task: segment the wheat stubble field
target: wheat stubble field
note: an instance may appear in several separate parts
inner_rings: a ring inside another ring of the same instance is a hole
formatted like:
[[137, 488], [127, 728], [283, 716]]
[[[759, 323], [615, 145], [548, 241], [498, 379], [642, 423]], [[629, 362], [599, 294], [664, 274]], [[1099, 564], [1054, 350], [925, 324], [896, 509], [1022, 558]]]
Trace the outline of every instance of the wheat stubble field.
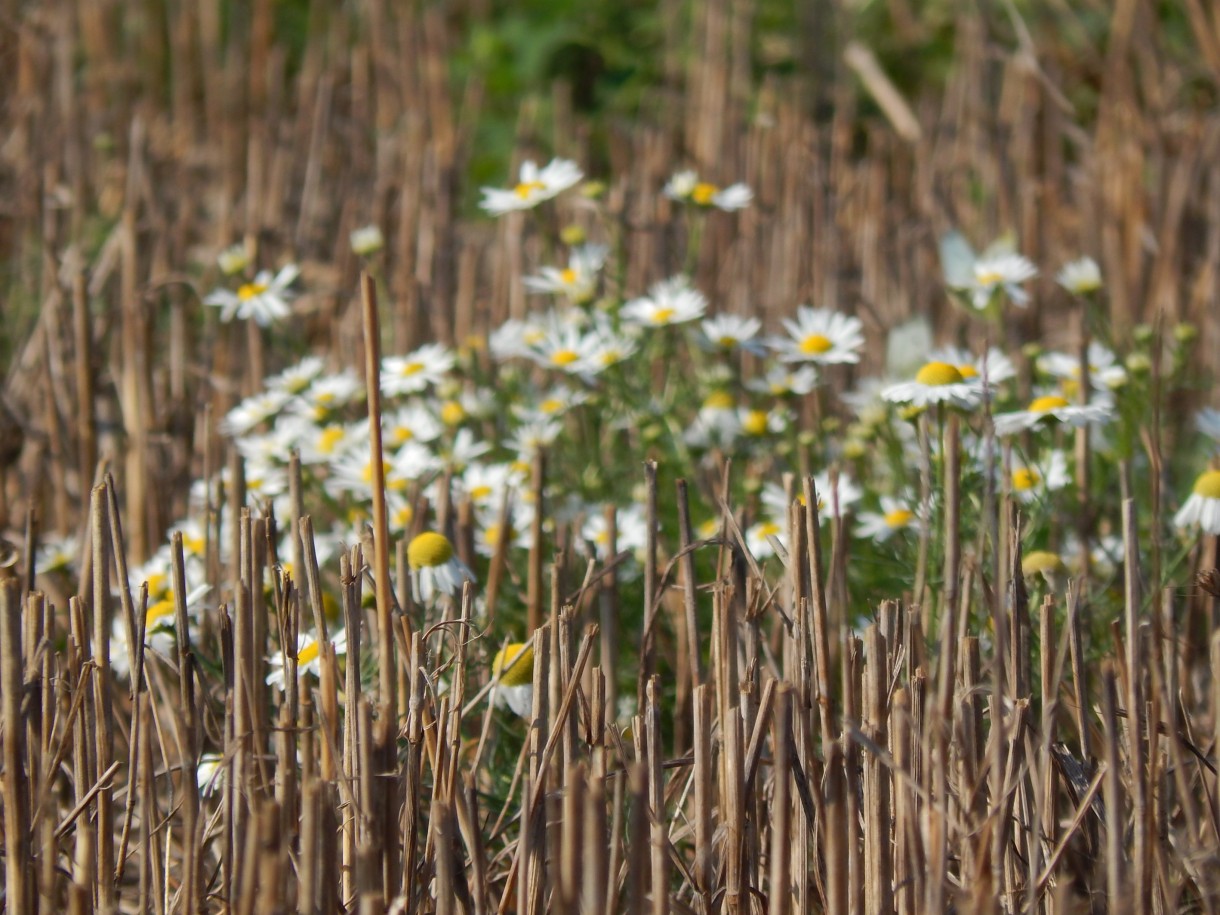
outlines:
[[753, 2], [569, 3], [0, 1], [0, 367], [0, 682], [5, 912], [831, 913], [1220, 911], [1220, 398], [1220, 13], [1207, 2]]

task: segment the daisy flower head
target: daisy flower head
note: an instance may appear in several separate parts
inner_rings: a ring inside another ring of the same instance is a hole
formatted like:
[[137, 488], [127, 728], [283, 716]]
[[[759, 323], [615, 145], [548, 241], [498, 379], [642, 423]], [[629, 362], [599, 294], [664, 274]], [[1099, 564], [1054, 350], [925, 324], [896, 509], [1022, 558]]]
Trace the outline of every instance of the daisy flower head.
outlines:
[[1070, 404], [1067, 399], [1057, 394], [1050, 394], [1035, 398], [1025, 410], [996, 415], [994, 419], [995, 433], [1002, 437], [1013, 435], [1032, 428], [1045, 421], [1055, 420], [1078, 429], [1088, 424], [1100, 424], [1108, 421], [1113, 415], [1113, 405], [1100, 403], [1078, 406]]
[[593, 358], [598, 341], [594, 335], [583, 333], [577, 326], [556, 324], [549, 327], [533, 342], [529, 344], [526, 352], [540, 367], [563, 372], [572, 375], [595, 374], [599, 367]]
[[980, 356], [976, 357], [968, 350], [956, 347], [941, 347], [930, 353], [930, 361], [944, 362], [954, 366], [968, 383], [973, 381], [981, 384], [984, 380], [992, 386], [1016, 377], [1016, 368], [1011, 359], [996, 347], [992, 347]]
[[755, 558], [760, 560], [768, 558], [777, 554], [777, 542], [780, 547], [784, 547], [785, 526], [772, 519], [764, 519], [750, 526], [745, 532], [746, 547]]
[[1033, 462], [1013, 465], [1010, 474], [1010, 484], [1012, 495], [1025, 505], [1045, 497], [1049, 493], [1061, 490], [1071, 482], [1065, 454], [1059, 450], [1054, 450], [1043, 462]]
[[924, 408], [937, 404], [968, 410], [979, 404], [983, 391], [982, 385], [972, 380], [968, 381], [957, 367], [946, 362], [934, 361], [926, 364], [919, 370], [913, 381], [899, 383], [886, 388], [881, 393], [882, 400]]
[[529, 458], [551, 445], [562, 431], [562, 424], [552, 418], [547, 420], [528, 422], [519, 427], [503, 444], [506, 448], [524, 458]]
[[589, 396], [586, 392], [562, 385], [557, 385], [529, 404], [515, 403], [511, 408], [514, 415], [524, 422], [541, 421], [562, 416], [575, 407], [587, 401]]
[[684, 440], [690, 446], [696, 448], [709, 448], [714, 447], [729, 448], [741, 432], [739, 415], [735, 401], [732, 395], [724, 391], [713, 391], [704, 401], [699, 411], [684, 434]]
[[220, 431], [224, 434], [232, 436], [243, 436], [251, 432], [254, 428], [276, 416], [290, 401], [291, 395], [285, 392], [269, 389], [246, 398], [228, 412], [219, 424]]
[[1030, 578], [1041, 575], [1049, 586], [1054, 587], [1058, 576], [1065, 571], [1065, 565], [1062, 559], [1057, 553], [1043, 550], [1036, 550], [1025, 553], [1022, 558], [1021, 567], [1023, 576]]
[[583, 374], [586, 380], [602, 371], [629, 359], [638, 350], [638, 342], [624, 333], [616, 331], [606, 323], [599, 323], [590, 334], [592, 341], [585, 370]]
[[634, 299], [623, 305], [620, 314], [625, 321], [638, 326], [652, 326], [656, 327], [688, 322], [702, 317], [707, 307], [707, 300], [700, 292], [692, 287], [685, 276], [676, 276], [653, 285], [650, 289], [648, 295]]
[[758, 439], [766, 436], [784, 433], [789, 428], [789, 417], [787, 411], [780, 407], [774, 407], [770, 409], [758, 409], [747, 407], [743, 407], [738, 409], [738, 422], [743, 435], [752, 439]]
[[1198, 526], [1202, 533], [1213, 535], [1220, 535], [1220, 470], [1209, 470], [1200, 475], [1194, 483], [1191, 495], [1174, 517], [1174, 525], [1180, 529], [1187, 529]]
[[528, 160], [522, 163], [516, 185], [508, 189], [485, 187], [481, 189], [484, 197], [479, 206], [491, 215], [498, 216], [515, 211], [530, 209], [574, 186], [583, 178], [583, 171], [571, 160], [556, 158], [540, 169], [535, 162]]
[[804, 396], [812, 392], [817, 385], [818, 377], [817, 370], [809, 364], [794, 368], [789, 365], [781, 364], [773, 366], [767, 370], [763, 377], [749, 380], [746, 384], [747, 389], [755, 392], [769, 394], [776, 397], [791, 396]]
[[410, 402], [386, 413], [383, 419], [383, 433], [385, 446], [392, 448], [399, 448], [410, 442], [428, 443], [437, 439], [443, 431], [443, 424], [422, 404]]
[[564, 268], [542, 267], [537, 275], [522, 279], [526, 289], [535, 293], [547, 293], [565, 296], [573, 304], [584, 304], [592, 300], [596, 293], [598, 273], [604, 266], [608, 252], [607, 246], [589, 244], [574, 248], [570, 254], [568, 266]]
[[204, 753], [200, 756], [197, 768], [197, 786], [202, 796], [211, 797], [223, 786], [225, 777], [224, 756], [217, 753]]
[[351, 249], [357, 256], [368, 257], [380, 250], [384, 247], [384, 237], [379, 227], [375, 225], [367, 225], [356, 229], [351, 232], [349, 238]]
[[289, 304], [292, 297], [290, 287], [299, 274], [299, 267], [290, 263], [275, 274], [266, 270], [262, 271], [250, 282], [241, 284], [237, 290], [217, 289], [204, 298], [204, 304], [221, 308], [220, 321], [227, 323], [235, 318], [251, 319], [261, 326], [268, 326], [278, 320], [289, 316], [291, 312]]
[[[634, 503], [627, 506], [617, 508], [615, 514], [615, 545], [618, 550], [636, 553], [644, 549], [647, 542], [647, 520], [643, 507]], [[612, 558], [608, 555], [609, 531], [605, 513], [591, 506], [581, 529], [581, 537], [586, 543], [591, 545], [598, 558], [605, 560]]]
[[761, 342], [756, 339], [762, 325], [758, 318], [726, 313], [704, 319], [701, 324], [701, 330], [711, 348], [726, 352], [741, 349], [760, 355], [764, 351]]
[[1091, 257], [1086, 256], [1065, 264], [1056, 276], [1056, 282], [1067, 291], [1075, 295], [1082, 296], [1099, 290], [1102, 285], [1102, 278], [1099, 266]]
[[[832, 509], [836, 504], [840, 515], [845, 514], [847, 509], [859, 501], [863, 494], [862, 490], [846, 474], [840, 473], [836, 479], [837, 484], [832, 490], [829, 472], [824, 471], [814, 475], [814, 485], [818, 500], [819, 520], [824, 521], [831, 513]], [[780, 518], [787, 517], [790, 508], [789, 501], [783, 487], [773, 482], [764, 483], [760, 496], [762, 502], [771, 516]], [[799, 489], [794, 495], [794, 501], [805, 504], [803, 493]]]
[[690, 203], [703, 208], [714, 208], [729, 212], [740, 210], [750, 205], [753, 198], [752, 190], [746, 185], [739, 182], [723, 188], [708, 182], [700, 181], [696, 172], [692, 170], [683, 170], [674, 174], [664, 187], [663, 192], [669, 198], [677, 201]]
[[[321, 662], [321, 645], [317, 637], [301, 632], [297, 637], [296, 660], [298, 677], [308, 673], [319, 677]], [[270, 670], [266, 678], [266, 683], [284, 691], [287, 662], [284, 651], [279, 651], [269, 658]], [[342, 629], [333, 635], [331, 642], [336, 655], [345, 655], [347, 650], [347, 639], [346, 630]]]
[[324, 368], [324, 360], [317, 356], [307, 356], [296, 364], [285, 369], [278, 374], [266, 379], [265, 386], [268, 391], [283, 393], [293, 396], [298, 396], [304, 393], [317, 378], [321, 375]]
[[456, 362], [453, 352], [442, 344], [430, 343], [405, 356], [399, 357], [387, 357], [382, 360], [381, 387], [384, 394], [391, 396], [419, 393], [443, 381]]
[[1010, 251], [989, 255], [985, 255], [974, 262], [967, 291], [972, 306], [979, 311], [985, 311], [994, 301], [998, 292], [1004, 294], [1016, 305], [1023, 307], [1027, 304], [1029, 297], [1022, 284], [1037, 275], [1038, 271], [1031, 261], [1019, 254]]
[[500, 650], [493, 659], [492, 668], [492, 675], [498, 682], [496, 689], [497, 701], [522, 718], [529, 718], [532, 712], [534, 655], [533, 648], [523, 643], [510, 643]]
[[863, 346], [862, 323], [859, 319], [826, 309], [816, 309], [802, 304], [798, 308], [795, 320], [785, 318], [783, 325], [790, 337], [773, 339], [772, 345], [784, 362], [809, 362], [821, 364], [855, 363], [859, 361], [859, 351]]
[[45, 537], [35, 553], [35, 569], [37, 574], [46, 574], [57, 571], [69, 571], [76, 568], [79, 553], [77, 547], [77, 538], [73, 535]]
[[426, 531], [415, 536], [407, 546], [407, 555], [416, 599], [422, 602], [430, 601], [434, 595], [453, 595], [459, 592], [464, 581], [475, 581], [473, 573], [456, 557], [453, 546], [444, 535], [433, 531]]
[[364, 392], [363, 384], [353, 371], [349, 369], [339, 373], [319, 378], [291, 404], [291, 412], [302, 418], [318, 422], [324, 422], [333, 416], [336, 411], [363, 398]]
[[245, 271], [249, 264], [249, 257], [245, 244], [237, 243], [221, 251], [217, 258], [217, 263], [224, 276], [234, 276]]
[[905, 501], [882, 495], [880, 502], [880, 512], [859, 512], [856, 535], [862, 539], [871, 539], [878, 543], [885, 543], [893, 535], [918, 526], [919, 514]]
[[[1098, 341], [1093, 341], [1088, 346], [1086, 356], [1091, 388], [1100, 393], [1112, 391], [1124, 385], [1128, 378], [1127, 370], [1121, 365], [1113, 351]], [[1036, 368], [1044, 374], [1059, 379], [1063, 393], [1071, 400], [1079, 394], [1079, 382], [1081, 375], [1081, 360], [1077, 355], [1051, 351], [1041, 354], [1036, 361]]]

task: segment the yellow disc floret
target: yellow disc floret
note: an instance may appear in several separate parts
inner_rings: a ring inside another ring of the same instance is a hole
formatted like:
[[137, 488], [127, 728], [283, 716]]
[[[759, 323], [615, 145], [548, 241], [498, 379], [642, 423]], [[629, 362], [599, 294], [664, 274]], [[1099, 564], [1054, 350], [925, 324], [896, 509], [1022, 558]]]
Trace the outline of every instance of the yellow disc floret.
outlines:
[[1193, 488], [1193, 493], [1205, 498], [1216, 499], [1220, 499], [1220, 471], [1212, 470], [1204, 473], [1197, 478]]
[[799, 348], [802, 353], [809, 355], [815, 355], [825, 353], [832, 349], [833, 343], [829, 338], [824, 335], [815, 333], [807, 336], [802, 339], [799, 344]]
[[885, 514], [884, 519], [886, 525], [891, 528], [898, 528], [903, 527], [910, 523], [914, 517], [914, 513], [907, 509], [896, 509]]
[[416, 569], [437, 567], [449, 562], [453, 555], [453, 546], [445, 536], [437, 532], [427, 531], [414, 537], [408, 546], [408, 562], [411, 568]]
[[923, 366], [916, 375], [916, 382], [926, 386], [940, 386], [960, 383], [964, 380], [962, 374], [957, 367], [947, 363], [933, 361]]
[[1026, 576], [1031, 576], [1036, 574], [1051, 575], [1061, 571], [1064, 567], [1061, 558], [1054, 552], [1038, 550], [1026, 554], [1022, 561], [1022, 573]]
[[533, 648], [522, 643], [512, 643], [507, 645], [496, 654], [493, 663], [493, 675], [499, 678], [503, 686], [522, 686], [532, 682], [534, 654]]
[[1047, 395], [1036, 399], [1030, 403], [1028, 411], [1032, 413], [1046, 413], [1053, 410], [1069, 406], [1069, 402], [1063, 397], [1055, 395]]

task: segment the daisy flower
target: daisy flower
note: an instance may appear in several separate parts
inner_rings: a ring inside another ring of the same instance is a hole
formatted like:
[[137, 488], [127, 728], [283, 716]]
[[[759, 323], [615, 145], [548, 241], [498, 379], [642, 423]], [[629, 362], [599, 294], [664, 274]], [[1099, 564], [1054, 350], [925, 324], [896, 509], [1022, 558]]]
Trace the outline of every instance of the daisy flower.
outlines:
[[634, 299], [623, 305], [620, 314], [625, 321], [640, 326], [666, 326], [690, 321], [702, 317], [708, 305], [705, 297], [691, 286], [685, 277], [678, 276], [653, 284], [647, 296]]
[[277, 415], [291, 401], [291, 395], [283, 391], [269, 389], [246, 398], [227, 413], [219, 425], [220, 432], [232, 436], [245, 436], [257, 426]]
[[822, 364], [856, 363], [860, 360], [858, 350], [863, 347], [862, 323], [859, 319], [826, 309], [817, 309], [801, 304], [795, 320], [785, 319], [782, 324], [789, 334], [789, 339], [777, 338], [772, 340], [772, 345], [784, 362], [810, 362]]
[[916, 527], [920, 516], [904, 501], [883, 495], [880, 500], [881, 512], [859, 512], [856, 535], [863, 539], [870, 539], [880, 543], [886, 542], [893, 534]]
[[524, 476], [516, 471], [510, 464], [484, 464], [473, 462], [468, 465], [462, 474], [453, 479], [456, 490], [471, 501], [477, 509], [497, 509], [505, 490], [517, 489], [527, 482]]
[[383, 433], [385, 446], [392, 448], [398, 448], [411, 441], [426, 443], [436, 440], [443, 431], [443, 425], [426, 407], [416, 403], [408, 403], [388, 412], [383, 419]]
[[1049, 586], [1054, 587], [1057, 577], [1065, 570], [1065, 566], [1061, 558], [1057, 553], [1041, 550], [1027, 552], [1023, 557], [1021, 564], [1022, 574], [1028, 578], [1041, 575]]
[[596, 292], [597, 277], [606, 260], [608, 249], [605, 245], [582, 245], [571, 251], [567, 268], [542, 267], [538, 275], [523, 278], [523, 282], [527, 290], [537, 293], [547, 293], [563, 295], [574, 304], [583, 304], [593, 299]]
[[587, 401], [589, 395], [583, 391], [563, 386], [556, 386], [532, 404], [512, 404], [512, 412], [518, 418], [527, 422], [544, 420], [561, 416], [573, 408]]
[[1102, 284], [1102, 279], [1099, 266], [1091, 257], [1086, 256], [1066, 264], [1056, 276], [1056, 282], [1070, 293], [1077, 295], [1085, 295], [1101, 288]]
[[930, 361], [944, 362], [954, 366], [967, 382], [984, 380], [993, 385], [1006, 381], [1016, 376], [1016, 368], [1012, 361], [998, 348], [992, 347], [984, 354], [976, 358], [969, 350], [956, 347], [943, 347], [933, 351], [930, 355]]
[[1203, 534], [1220, 535], [1220, 470], [1209, 470], [1200, 475], [1195, 482], [1190, 496], [1173, 518], [1176, 527], [1183, 529], [1199, 526]]
[[[321, 647], [317, 638], [306, 633], [299, 633], [297, 640], [297, 677], [307, 673], [316, 676], [320, 675]], [[266, 678], [266, 683], [276, 687], [282, 692], [285, 688], [287, 661], [284, 652], [280, 650], [269, 658], [270, 670]], [[333, 635], [331, 641], [336, 655], [345, 655], [347, 650], [346, 629], [342, 629]]]
[[250, 282], [242, 284], [235, 292], [227, 289], [217, 289], [204, 298], [204, 304], [221, 308], [220, 321], [227, 323], [236, 318], [253, 320], [262, 327], [291, 314], [289, 288], [299, 274], [299, 267], [290, 263], [275, 274], [270, 271], [262, 271]]
[[[1088, 346], [1086, 356], [1091, 387], [1096, 392], [1108, 392], [1125, 384], [1128, 377], [1126, 369], [1118, 363], [1117, 357], [1107, 346], [1093, 340]], [[1060, 379], [1064, 394], [1070, 398], [1078, 394], [1081, 371], [1080, 359], [1077, 355], [1058, 352], [1045, 352], [1037, 358], [1036, 366], [1040, 372]]]
[[983, 391], [982, 385], [972, 380], [967, 382], [960, 370], [950, 363], [934, 361], [928, 363], [921, 368], [913, 381], [896, 384], [882, 390], [881, 397], [885, 401], [925, 408], [934, 404], [944, 404], [948, 406], [968, 410], [978, 404]]
[[760, 438], [770, 434], [779, 434], [785, 432], [789, 425], [789, 418], [785, 410], [778, 407], [767, 410], [742, 407], [738, 411], [738, 421], [743, 435], [752, 438]]
[[313, 356], [308, 356], [295, 365], [284, 370], [277, 375], [269, 377], [265, 382], [265, 386], [268, 392], [277, 392], [295, 396], [301, 395], [322, 373], [324, 366], [324, 361], [321, 357]]
[[351, 249], [357, 256], [366, 257], [375, 253], [384, 247], [384, 237], [379, 227], [375, 225], [368, 225], [351, 231], [349, 238]]
[[1042, 463], [1014, 464], [1011, 470], [1010, 482], [1013, 495], [1022, 503], [1027, 504], [1044, 497], [1047, 493], [1061, 490], [1071, 482], [1065, 454], [1061, 451], [1056, 450], [1051, 452], [1048, 458]]
[[704, 320], [701, 325], [702, 332], [712, 348], [728, 352], [738, 348], [760, 355], [764, 351], [761, 342], [755, 339], [761, 328], [761, 322], [758, 318], [741, 316], [734, 314], [722, 314]]
[[217, 264], [225, 276], [234, 276], [245, 271], [249, 264], [249, 257], [244, 244], [238, 243], [223, 250], [217, 257]]
[[590, 335], [592, 341], [582, 376], [587, 380], [604, 370], [622, 362], [633, 356], [638, 348], [638, 342], [624, 334], [615, 331], [607, 324], [598, 324]]
[[78, 555], [77, 541], [75, 535], [47, 536], [37, 550], [35, 556], [35, 566], [36, 574], [45, 574], [56, 571], [66, 571], [75, 568]]
[[761, 560], [777, 554], [776, 543], [784, 546], [785, 527], [773, 519], [764, 519], [750, 526], [745, 532], [746, 547], [755, 558]]
[[1062, 396], [1053, 394], [1041, 396], [1032, 401], [1026, 410], [996, 415], [994, 419], [995, 431], [998, 436], [1009, 436], [1034, 427], [1045, 420], [1056, 420], [1078, 429], [1087, 424], [1099, 424], [1110, 420], [1113, 411], [1110, 405], [1100, 403], [1081, 406], [1072, 405]]
[[1027, 304], [1029, 297], [1021, 284], [1036, 276], [1038, 271], [1030, 260], [1014, 252], [986, 255], [975, 261], [972, 267], [970, 281], [966, 289], [972, 305], [976, 310], [983, 311], [991, 304], [997, 291], [1001, 291], [1016, 305], [1023, 307]]
[[583, 173], [576, 163], [569, 160], [556, 158], [540, 170], [534, 161], [526, 160], [520, 167], [517, 184], [509, 189], [485, 187], [481, 188], [484, 198], [479, 205], [491, 215], [496, 216], [515, 211], [530, 209], [572, 187], [582, 179]]
[[437, 594], [454, 595], [461, 589], [463, 581], [475, 581], [473, 574], [456, 556], [452, 544], [444, 535], [430, 530], [416, 535], [407, 546], [407, 554], [416, 600], [423, 602], [429, 601]]
[[740, 422], [735, 400], [729, 393], [722, 391], [714, 391], [705, 400], [699, 411], [684, 434], [684, 441], [693, 448], [730, 447], [740, 432]]
[[[647, 541], [647, 523], [645, 511], [642, 506], [632, 504], [627, 506], [617, 508], [615, 518], [615, 544], [618, 550], [636, 553], [645, 549]], [[581, 537], [586, 543], [591, 544], [597, 557], [603, 560], [612, 559], [607, 552], [609, 533], [605, 513], [596, 507], [590, 507], [581, 530]]]
[[522, 456], [530, 456], [547, 447], [553, 443], [562, 430], [562, 425], [554, 420], [539, 421], [531, 422], [521, 425], [504, 443], [506, 448]]
[[382, 360], [381, 388], [383, 393], [390, 396], [423, 392], [428, 386], [440, 383], [454, 366], [455, 356], [448, 348], [440, 344], [426, 344], [410, 354], [400, 357], [388, 357]]
[[351, 369], [336, 374], [319, 378], [291, 405], [292, 412], [298, 416], [318, 422], [325, 421], [336, 411], [362, 398], [364, 394], [363, 384]]
[[529, 718], [532, 713], [534, 652], [532, 648], [523, 643], [510, 643], [496, 653], [492, 666], [492, 676], [499, 681], [496, 687], [497, 702], [508, 708], [520, 717]]
[[581, 376], [591, 369], [597, 371], [593, 359], [598, 340], [595, 336], [583, 334], [576, 326], [553, 326], [547, 329], [536, 342], [530, 343], [526, 353], [541, 367]]
[[701, 207], [719, 209], [723, 211], [735, 211], [745, 208], [752, 202], [753, 196], [749, 187], [742, 183], [738, 183], [722, 188], [710, 183], [701, 181], [693, 170], [684, 170], [673, 175], [662, 192], [671, 199], [683, 202], [689, 202]]
[[802, 366], [798, 368], [792, 368], [787, 365], [776, 365], [767, 370], [763, 377], [752, 379], [746, 383], [747, 389], [755, 392], [768, 394], [778, 397], [789, 395], [804, 396], [812, 392], [818, 381], [817, 370], [811, 366]]
[[473, 432], [469, 429], [460, 429], [451, 441], [443, 442], [438, 451], [438, 455], [445, 467], [450, 470], [461, 472], [470, 464], [491, 450], [491, 444], [487, 442], [476, 439]]
[[[828, 471], [824, 471], [814, 476], [814, 484], [818, 499], [819, 519], [824, 521], [831, 513], [831, 509], [836, 501], [841, 515], [846, 513], [847, 509], [859, 501], [863, 494], [862, 490], [846, 474], [840, 473], [837, 478], [837, 486], [833, 494]], [[789, 501], [782, 486], [773, 482], [764, 483], [760, 497], [771, 517], [786, 518], [789, 510]], [[805, 504], [803, 495], [799, 487], [794, 494], [795, 501]]]
[[222, 755], [217, 753], [205, 753], [200, 756], [197, 766], [197, 786], [202, 796], [211, 797], [223, 786], [225, 776], [224, 759]]

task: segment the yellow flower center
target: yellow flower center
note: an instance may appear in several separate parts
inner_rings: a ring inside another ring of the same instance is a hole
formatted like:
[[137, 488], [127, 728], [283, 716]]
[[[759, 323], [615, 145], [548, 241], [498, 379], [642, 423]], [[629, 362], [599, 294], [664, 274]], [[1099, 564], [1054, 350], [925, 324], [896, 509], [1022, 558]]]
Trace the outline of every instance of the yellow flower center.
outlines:
[[1208, 471], [1199, 476], [1194, 485], [1193, 489], [1193, 493], [1205, 498], [1216, 499], [1220, 499], [1220, 471]]
[[973, 365], [965, 364], [956, 366], [957, 369], [963, 380], [972, 379], [978, 377], [978, 371]]
[[652, 314], [652, 319], [655, 324], [664, 324], [669, 322], [675, 315], [675, 310], [672, 308], [659, 308]]
[[492, 495], [493, 491], [492, 486], [484, 484], [472, 487], [469, 492], [470, 497], [474, 500], [480, 500], [488, 498]]
[[810, 334], [800, 341], [799, 346], [800, 351], [805, 354], [810, 355], [822, 354], [832, 349], [833, 345], [832, 341], [826, 336], [819, 334]]
[[1013, 470], [1012, 475], [1012, 484], [1014, 489], [1022, 492], [1031, 490], [1041, 482], [1041, 478], [1038, 472], [1032, 468], [1018, 468]]
[[1034, 399], [1030, 404], [1028, 410], [1032, 413], [1046, 413], [1056, 409], [1066, 407], [1070, 404], [1064, 397], [1053, 395], [1048, 395]]
[[714, 184], [703, 182], [698, 182], [692, 190], [691, 195], [691, 199], [697, 204], [706, 206], [711, 203], [714, 196], [719, 190]]
[[558, 366], [565, 367], [574, 363], [579, 359], [579, 355], [576, 351], [568, 349], [562, 349], [554, 352], [551, 357], [552, 363]]
[[169, 594], [169, 584], [167, 576], [165, 573], [158, 572], [148, 576], [147, 582], [150, 596], [157, 598], [162, 598]]
[[318, 640], [312, 640], [298, 653], [297, 658], [298, 666], [303, 666], [313, 661], [318, 657], [320, 650], [320, 646]]
[[240, 286], [237, 292], [238, 299], [243, 301], [248, 301], [266, 292], [268, 288], [267, 284], [261, 283], [247, 283]]
[[410, 525], [414, 514], [412, 507], [408, 505], [405, 505], [393, 512], [391, 519], [391, 523], [397, 528], [405, 528]]
[[560, 274], [561, 281], [566, 285], [571, 285], [575, 284], [578, 278], [577, 271], [570, 267], [562, 270]]
[[150, 630], [166, 618], [172, 615], [175, 609], [174, 601], [168, 598], [156, 602], [148, 608], [146, 616], [146, 629]]
[[1063, 564], [1059, 556], [1055, 553], [1048, 551], [1032, 551], [1025, 556], [1022, 561], [1022, 573], [1027, 576], [1031, 576], [1035, 574], [1051, 574], [1062, 570]]
[[954, 366], [943, 362], [930, 362], [923, 366], [917, 374], [915, 380], [920, 384], [927, 386], [941, 386], [960, 383], [965, 379], [960, 370]]
[[748, 435], [755, 436], [760, 436], [766, 433], [768, 429], [768, 415], [766, 411], [760, 410], [752, 410], [747, 413], [742, 422], [743, 429]]
[[391, 443], [395, 445], [402, 445], [413, 438], [414, 434], [410, 428], [399, 424], [391, 429], [389, 438]]
[[466, 415], [466, 411], [458, 401], [448, 401], [442, 405], [440, 412], [440, 419], [447, 425], [456, 425], [462, 422]]
[[704, 409], [713, 410], [725, 410], [732, 409], [734, 405], [734, 399], [730, 393], [723, 391], [713, 391], [705, 400], [703, 404]]
[[437, 567], [449, 562], [453, 555], [453, 546], [446, 537], [440, 533], [428, 531], [414, 537], [408, 546], [408, 561], [411, 568], [416, 569]]
[[1061, 380], [1060, 387], [1064, 397], [1070, 400], [1077, 400], [1080, 390], [1080, 383], [1077, 370], [1077, 377], [1073, 378], [1065, 378]]
[[399, 370], [399, 375], [403, 377], [409, 377], [418, 373], [424, 369], [424, 363], [419, 361], [411, 361], [413, 362], [404, 363]]
[[559, 398], [549, 398], [542, 401], [539, 405], [539, 410], [544, 413], [549, 414], [555, 413], [562, 409], [564, 405], [564, 401]]
[[346, 431], [343, 427], [338, 425], [326, 427], [322, 432], [318, 444], [318, 450], [324, 454], [332, 454], [345, 437]]
[[720, 346], [726, 348], [731, 348], [737, 344], [738, 342], [737, 338], [727, 334], [719, 337], [717, 341]]
[[976, 280], [979, 285], [986, 286], [995, 285], [1003, 281], [1003, 275], [996, 271], [992, 270], [990, 271], [981, 271], [976, 273]]
[[546, 186], [542, 181], [530, 181], [528, 182], [522, 182], [517, 184], [514, 189], [516, 194], [522, 199], [528, 199], [534, 192], [545, 190]]
[[764, 538], [780, 534], [781, 530], [778, 524], [771, 522], [763, 522], [757, 529], [758, 536]]
[[912, 520], [914, 516], [913, 512], [907, 509], [896, 509], [889, 512], [884, 516], [884, 520], [887, 526], [891, 528], [898, 528], [906, 526]]
[[532, 683], [534, 654], [532, 648], [522, 643], [513, 643], [506, 646], [497, 653], [493, 661], [493, 675], [499, 678], [502, 685], [509, 686], [520, 686]]

